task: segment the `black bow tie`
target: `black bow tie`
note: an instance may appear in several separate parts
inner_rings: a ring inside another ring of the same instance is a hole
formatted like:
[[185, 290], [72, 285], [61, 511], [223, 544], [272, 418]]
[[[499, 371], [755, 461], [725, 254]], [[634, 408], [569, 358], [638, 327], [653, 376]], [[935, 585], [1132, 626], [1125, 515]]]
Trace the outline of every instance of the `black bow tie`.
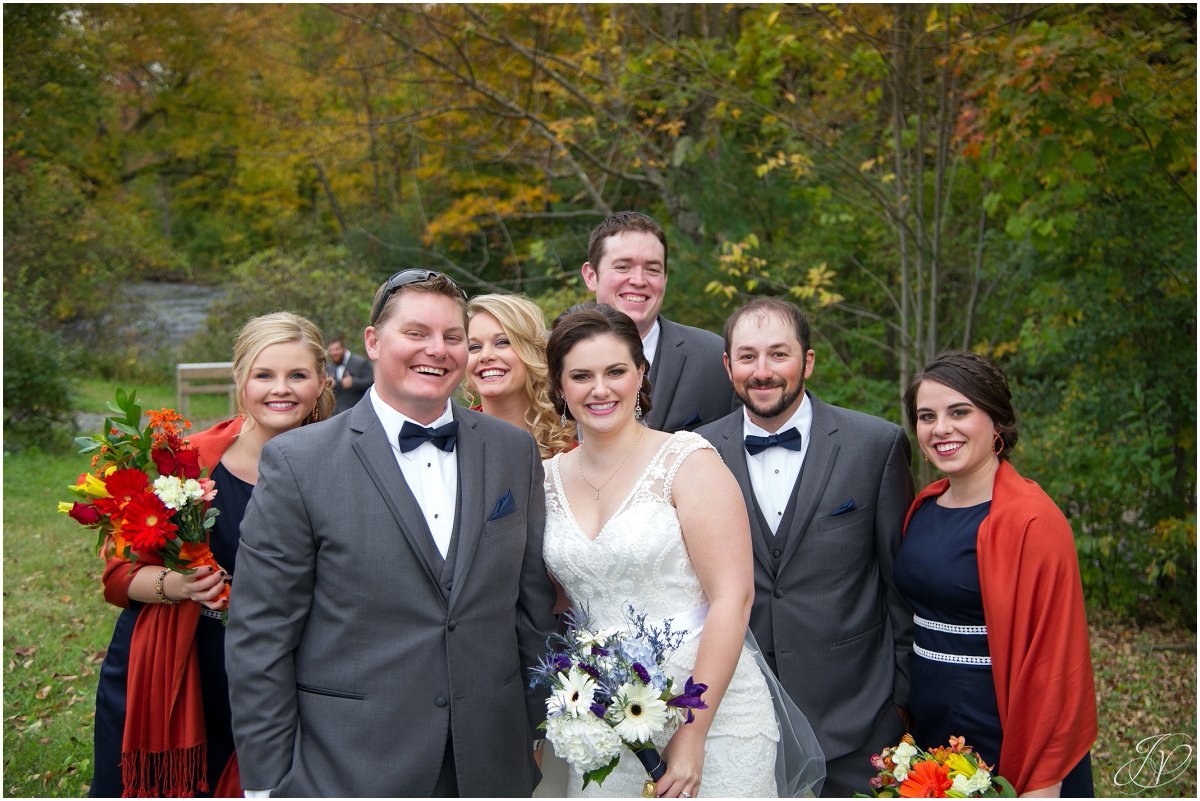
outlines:
[[406, 453], [415, 449], [425, 442], [430, 442], [440, 449], [447, 452], [453, 451], [456, 441], [458, 426], [458, 421], [452, 421], [438, 428], [426, 428], [409, 421], [405, 421], [398, 438], [401, 452]]
[[801, 450], [801, 435], [795, 427], [764, 437], [749, 435], [745, 436], [745, 445], [747, 452], [751, 455], [758, 455], [770, 447], [779, 446], [797, 452]]

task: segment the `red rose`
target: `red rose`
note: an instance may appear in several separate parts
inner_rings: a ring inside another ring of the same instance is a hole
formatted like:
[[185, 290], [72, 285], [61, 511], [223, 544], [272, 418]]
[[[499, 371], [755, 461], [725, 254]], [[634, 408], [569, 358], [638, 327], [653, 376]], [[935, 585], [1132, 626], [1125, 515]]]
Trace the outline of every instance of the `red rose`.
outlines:
[[151, 456], [160, 475], [165, 476], [174, 475], [177, 465], [177, 461], [175, 456], [172, 451], [166, 448], [155, 448], [151, 450]]
[[199, 459], [199, 451], [193, 448], [184, 448], [175, 453], [175, 458], [178, 465], [179, 476], [184, 479], [199, 479], [201, 474], [201, 469]]
[[182, 448], [175, 452], [165, 448], [156, 448], [151, 451], [151, 455], [160, 475], [168, 476], [174, 475], [184, 479], [198, 479], [201, 473], [198, 450], [191, 448]]
[[83, 525], [88, 526], [93, 525], [101, 521], [103, 517], [102, 513], [94, 505], [89, 503], [75, 502], [68, 514], [73, 519]]

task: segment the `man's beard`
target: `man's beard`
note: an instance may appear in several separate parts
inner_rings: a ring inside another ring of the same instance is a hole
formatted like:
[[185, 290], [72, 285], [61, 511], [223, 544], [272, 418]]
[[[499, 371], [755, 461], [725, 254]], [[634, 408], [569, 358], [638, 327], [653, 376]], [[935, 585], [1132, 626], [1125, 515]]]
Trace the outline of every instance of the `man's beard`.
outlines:
[[[792, 391], [787, 391], [786, 385], [781, 382], [773, 382], [766, 384], [751, 384], [735, 388], [736, 393], [746, 407], [759, 418], [770, 419], [777, 417], [789, 408], [804, 393], [804, 383], [799, 383]], [[778, 400], [768, 406], [760, 406], [755, 404], [750, 397], [749, 390], [783, 386], [784, 390]]]

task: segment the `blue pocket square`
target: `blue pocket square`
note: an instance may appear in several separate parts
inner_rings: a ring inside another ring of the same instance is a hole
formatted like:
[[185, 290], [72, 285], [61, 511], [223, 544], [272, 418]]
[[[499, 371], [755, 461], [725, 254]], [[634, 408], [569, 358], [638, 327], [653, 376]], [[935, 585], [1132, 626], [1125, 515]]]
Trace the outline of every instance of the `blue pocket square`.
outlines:
[[515, 503], [511, 491], [506, 491], [505, 495], [497, 502], [491, 514], [488, 519], [488, 522], [497, 520], [513, 513], [516, 511]]
[[852, 497], [830, 514], [829, 517], [837, 516], [859, 508]]

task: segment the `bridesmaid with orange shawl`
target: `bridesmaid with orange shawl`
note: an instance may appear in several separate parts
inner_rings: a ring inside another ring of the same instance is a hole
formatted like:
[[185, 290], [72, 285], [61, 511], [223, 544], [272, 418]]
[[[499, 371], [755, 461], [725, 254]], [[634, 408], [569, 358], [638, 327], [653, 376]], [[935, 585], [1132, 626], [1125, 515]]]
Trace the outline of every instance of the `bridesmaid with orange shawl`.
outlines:
[[989, 359], [964, 351], [939, 355], [915, 377], [905, 395], [906, 413], [924, 457], [946, 476], [919, 492], [908, 514], [903, 541], [894, 565], [895, 584], [914, 610], [915, 636], [909, 703], [914, 740], [924, 749], [947, 744], [950, 736], [960, 736], [1023, 796], [1094, 796], [1089, 752], [1097, 733], [1097, 711], [1080, 574], [1071, 526], [1060, 509], [1034, 481], [1021, 477], [1008, 461], [1019, 434], [1006, 375]]
[[210, 535], [210, 545], [219, 567], [201, 567], [188, 576], [141, 560], [134, 566], [121, 558], [109, 557], [103, 576], [104, 596], [111, 603], [122, 608], [99, 678], [94, 744], [94, 774], [89, 793], [94, 797], [133, 797], [242, 796], [231, 727], [224, 659], [224, 628], [221, 618], [234, 572], [241, 520], [258, 475], [258, 456], [265, 442], [280, 433], [330, 416], [335, 401], [325, 367], [325, 346], [320, 330], [308, 320], [286, 311], [250, 319], [239, 333], [234, 346], [233, 370], [240, 414], [188, 438], [218, 488], [213, 504], [220, 511]]

